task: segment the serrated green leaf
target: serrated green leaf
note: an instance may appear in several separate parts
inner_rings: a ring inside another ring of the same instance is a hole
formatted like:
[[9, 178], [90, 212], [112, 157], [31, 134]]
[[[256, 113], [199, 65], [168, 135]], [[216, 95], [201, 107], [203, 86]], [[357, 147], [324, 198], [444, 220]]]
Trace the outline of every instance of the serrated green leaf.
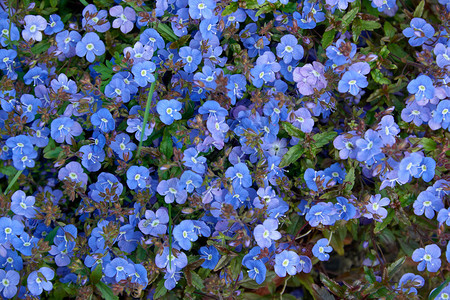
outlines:
[[222, 16], [226, 16], [231, 14], [237, 11], [238, 7], [238, 3], [237, 2], [233, 2], [229, 4], [222, 12]]
[[389, 279], [390, 277], [391, 279], [393, 275], [398, 272], [406, 260], [406, 256], [402, 257], [396, 261], [389, 265], [387, 269]]
[[99, 282], [101, 282], [100, 281], [102, 277], [103, 272], [102, 268], [102, 264], [98, 264], [94, 270], [91, 274], [90, 277], [90, 281], [95, 284]]
[[423, 16], [422, 15], [424, 10], [425, 1], [423, 0], [422, 0], [416, 8], [413, 15], [415, 18], [419, 18]]
[[341, 31], [345, 31], [347, 28], [353, 21], [358, 13], [360, 8], [359, 7], [355, 7], [345, 14], [342, 18], [342, 22], [340, 27]]
[[420, 145], [422, 145], [424, 150], [428, 152], [431, 151], [435, 150], [437, 146], [437, 144], [433, 139], [429, 138], [422, 138], [420, 142]]
[[301, 130], [290, 123], [288, 122], [282, 122], [283, 129], [291, 136], [294, 137], [301, 139], [305, 139], [305, 135]]
[[196, 273], [192, 271], [191, 272], [191, 278], [193, 286], [198, 289], [201, 290], [205, 287], [203, 283], [203, 279]]
[[164, 280], [160, 280], [157, 285], [156, 289], [155, 290], [155, 294], [153, 296], [154, 299], [158, 299], [166, 295], [167, 291], [169, 291], [165, 288], [164, 284]]
[[377, 222], [374, 229], [374, 234], [378, 234], [380, 232], [384, 229], [385, 229], [387, 225], [391, 223], [393, 218], [395, 215], [395, 210], [391, 209], [386, 217], [383, 221], [384, 222]]
[[114, 295], [114, 294], [110, 287], [101, 281], [96, 284], [95, 285], [100, 292], [100, 296], [101, 295], [103, 299], [108, 300], [117, 300], [119, 299], [118, 296]]
[[348, 191], [351, 191], [353, 188], [355, 181], [355, 168], [352, 167], [347, 173], [344, 180], [345, 185], [345, 189]]
[[52, 231], [50, 231], [44, 239], [44, 241], [46, 241], [51, 245], [53, 244], [53, 240], [56, 235], [58, 230], [60, 227], [59, 226], [55, 227]]
[[335, 28], [325, 32], [324, 33], [322, 37], [322, 48], [325, 49], [333, 43], [336, 32]]
[[314, 146], [318, 148], [320, 148], [326, 145], [327, 144], [337, 136], [337, 132], [333, 131], [328, 131], [330, 132], [327, 132], [316, 134], [313, 136], [314, 142], [315, 140]]
[[302, 155], [303, 154], [305, 149], [299, 144], [297, 144], [290, 148], [288, 152], [285, 154], [284, 155], [280, 163], [279, 167], [282, 168], [288, 166], [299, 159]]

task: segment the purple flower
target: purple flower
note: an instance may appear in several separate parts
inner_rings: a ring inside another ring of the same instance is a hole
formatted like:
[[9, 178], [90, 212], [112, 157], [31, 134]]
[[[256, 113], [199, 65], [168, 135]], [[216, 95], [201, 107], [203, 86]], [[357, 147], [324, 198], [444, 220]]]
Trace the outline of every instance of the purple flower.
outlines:
[[419, 271], [424, 271], [426, 267], [428, 272], [437, 272], [441, 265], [441, 259], [439, 258], [441, 255], [441, 249], [435, 244], [425, 246], [425, 248], [420, 248], [415, 250], [412, 255], [412, 260], [419, 263], [417, 267]]
[[262, 248], [269, 248], [274, 240], [277, 240], [281, 238], [281, 233], [276, 230], [278, 227], [278, 221], [275, 219], [266, 219], [263, 223], [256, 226], [253, 233], [254, 233], [254, 237], [258, 245]]
[[312, 130], [314, 125], [314, 121], [312, 118], [311, 114], [308, 109], [304, 108], [299, 108], [299, 109], [291, 113], [290, 118], [290, 119], [294, 121], [291, 123], [305, 133], [310, 133]]
[[414, 47], [419, 46], [425, 43], [428, 39], [432, 38], [435, 33], [435, 29], [422, 18], [413, 18], [410, 23], [410, 27], [403, 30], [404, 35], [409, 38], [409, 44]]
[[30, 273], [27, 279], [27, 285], [28, 289], [32, 295], [36, 296], [40, 295], [43, 291], [43, 290], [50, 291], [53, 289], [53, 285], [50, 280], [54, 278], [55, 272], [51, 269], [47, 267], [41, 267], [38, 271], [34, 271]]
[[330, 257], [328, 253], [329, 253], [334, 249], [329, 245], [329, 241], [327, 238], [323, 238], [319, 240], [318, 240], [314, 246], [313, 245], [312, 251], [313, 255], [319, 259], [321, 261], [328, 261]]
[[77, 183], [80, 182], [85, 186], [87, 185], [88, 177], [83, 171], [81, 164], [77, 162], [70, 162], [63, 168], [59, 171], [58, 175], [58, 179], [61, 181], [68, 179]]
[[61, 32], [56, 35], [55, 40], [56, 40], [58, 49], [64, 53], [67, 57], [71, 57], [76, 55], [76, 51], [75, 51], [77, 43], [81, 40], [81, 36], [77, 31], [73, 31], [69, 32], [68, 30], [64, 30], [66, 31]]
[[400, 130], [398, 126], [395, 122], [393, 116], [389, 115], [383, 117], [381, 121], [378, 125], [377, 131], [378, 131], [384, 144], [392, 146], [395, 142], [395, 137], [399, 134]]
[[104, 55], [105, 51], [105, 46], [103, 42], [96, 33], [92, 32], [88, 32], [76, 45], [76, 55], [80, 57], [86, 56], [87, 60], [92, 63], [95, 59], [96, 56]]
[[355, 143], [358, 148], [357, 160], [362, 162], [368, 160], [377, 154], [381, 153], [381, 148], [383, 143], [380, 137], [379, 133], [371, 129], [366, 131], [364, 138], [358, 139]]
[[125, 10], [122, 6], [118, 5], [113, 7], [109, 10], [110, 15], [117, 18], [113, 21], [112, 26], [114, 28], [118, 28], [120, 27], [121, 32], [125, 33], [125, 34], [129, 32], [133, 29], [134, 23], [136, 19], [136, 14], [133, 8], [129, 7], [125, 7]]
[[356, 132], [350, 132], [337, 136], [333, 142], [334, 147], [339, 150], [339, 157], [342, 159], [347, 159], [348, 157], [354, 159], [356, 158], [358, 151], [358, 149], [356, 145], [356, 141], [360, 138], [356, 134]]
[[51, 137], [57, 142], [62, 144], [65, 140], [67, 144], [72, 145], [72, 139], [74, 136], [78, 136], [83, 132], [82, 128], [78, 122], [72, 120], [71, 118], [62, 116], [52, 121], [51, 126]]
[[156, 212], [156, 213], [150, 210], [146, 210], [145, 215], [145, 219], [140, 220], [138, 226], [142, 233], [151, 235], [157, 237], [166, 233], [167, 228], [166, 224], [168, 223], [169, 219], [168, 212], [166, 208], [160, 207]]
[[300, 68], [300, 67], [295, 68], [292, 74], [293, 76], [293, 80], [297, 83], [297, 87], [300, 93], [306, 96], [314, 94], [314, 89], [321, 90], [327, 86], [327, 81], [324, 75], [324, 66], [319, 62], [315, 61], [311, 64], [307, 64]]
[[105, 32], [109, 30], [111, 25], [107, 19], [108, 13], [106, 10], [102, 10], [98, 11], [94, 4], [88, 4], [82, 12], [83, 19], [82, 20], [82, 27], [88, 31], [92, 31], [93, 29], [99, 32]]
[[297, 266], [296, 265], [297, 271], [298, 273], [302, 272], [306, 273], [310, 273], [312, 269], [312, 263], [310, 258], [306, 256], [299, 256], [299, 262]]
[[47, 21], [41, 16], [40, 16], [29, 15], [25, 16], [24, 20], [26, 24], [24, 29], [22, 32], [22, 37], [23, 37], [25, 41], [29, 42], [31, 40], [37, 41], [41, 41], [42, 39], [42, 33], [41, 31], [45, 30], [47, 26]]
[[387, 210], [382, 206], [386, 206], [389, 205], [390, 201], [387, 197], [381, 198], [381, 197], [380, 193], [376, 195], [371, 197], [368, 204], [366, 205], [365, 206], [368, 212], [364, 214], [364, 217], [371, 219], [375, 219], [376, 221], [381, 222], [387, 215]]
[[160, 181], [157, 187], [157, 191], [160, 195], [165, 196], [164, 199], [166, 203], [173, 203], [175, 199], [178, 204], [184, 204], [187, 198], [187, 191], [184, 189], [180, 189], [178, 186], [179, 179], [177, 178], [172, 178], [168, 180], [164, 180]]

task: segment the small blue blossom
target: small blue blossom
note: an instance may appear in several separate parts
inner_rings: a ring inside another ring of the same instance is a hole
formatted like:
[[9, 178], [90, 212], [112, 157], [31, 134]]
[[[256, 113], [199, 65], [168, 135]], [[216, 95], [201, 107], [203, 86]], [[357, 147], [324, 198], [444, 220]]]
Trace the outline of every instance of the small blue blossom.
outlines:
[[142, 166], [131, 166], [127, 171], [127, 184], [130, 189], [135, 189], [138, 187], [142, 189], [146, 187], [146, 180], [149, 176], [149, 169]]
[[338, 84], [338, 90], [341, 94], [342, 93], [348, 92], [354, 96], [356, 96], [362, 88], [364, 88], [368, 86], [368, 82], [365, 76], [352, 70], [345, 72]]
[[416, 47], [421, 45], [425, 43], [428, 39], [432, 38], [435, 33], [435, 29], [422, 18], [413, 18], [410, 23], [410, 27], [403, 30], [403, 34], [410, 39], [408, 41], [411, 46]]
[[96, 33], [92, 32], [88, 32], [76, 45], [76, 55], [80, 57], [86, 56], [87, 61], [92, 63], [95, 59], [96, 56], [102, 56], [105, 52], [105, 44], [101, 41], [99, 37]]
[[32, 295], [37, 296], [41, 295], [44, 289], [46, 291], [50, 291], [53, 289], [53, 285], [51, 281], [54, 278], [55, 272], [51, 269], [47, 267], [41, 267], [38, 271], [34, 271], [30, 273], [27, 279], [27, 286]]
[[318, 240], [313, 247], [312, 250], [313, 255], [319, 259], [321, 261], [328, 261], [330, 256], [328, 253], [330, 253], [333, 249], [329, 244], [329, 240], [325, 238], [321, 238], [323, 239]]
[[173, 234], [175, 241], [177, 241], [181, 248], [185, 250], [189, 250], [192, 246], [192, 242], [196, 241], [198, 239], [198, 235], [195, 233], [194, 229], [194, 225], [193, 221], [189, 220], [182, 220], [178, 226], [177, 224], [173, 230]]
[[277, 54], [278, 57], [283, 58], [284, 63], [288, 64], [293, 60], [300, 60], [303, 56], [304, 52], [302, 46], [298, 45], [298, 41], [296, 37], [291, 34], [287, 34], [289, 35], [284, 35], [281, 39], [280, 43], [278, 44], [276, 48]]
[[165, 99], [158, 101], [156, 108], [158, 113], [159, 113], [161, 121], [165, 124], [168, 125], [172, 124], [175, 120], [180, 120], [182, 116], [179, 112], [182, 108], [182, 103], [178, 101], [173, 99], [171, 100], [163, 100]]
[[256, 226], [253, 233], [256, 241], [258, 245], [262, 248], [267, 248], [271, 246], [273, 242], [273, 241], [277, 240], [281, 238], [281, 233], [276, 230], [278, 227], [278, 221], [275, 219], [266, 219], [263, 223]]
[[441, 265], [441, 259], [439, 258], [441, 255], [441, 249], [435, 244], [425, 246], [425, 248], [420, 248], [415, 250], [412, 255], [412, 260], [419, 263], [417, 267], [419, 271], [424, 271], [426, 267], [428, 272], [437, 272]]
[[153, 74], [156, 68], [156, 65], [152, 62], [148, 61], [144, 61], [133, 65], [132, 70], [131, 70], [134, 76], [134, 80], [140, 87], [144, 87], [149, 83], [155, 82], [155, 78]]
[[274, 269], [276, 274], [280, 277], [285, 277], [287, 273], [292, 276], [296, 274], [297, 272], [297, 268], [296, 268], [299, 263], [300, 262], [299, 257], [295, 252], [285, 250], [280, 253], [275, 255], [275, 264]]
[[435, 214], [435, 212], [439, 212], [444, 206], [442, 201], [439, 197], [435, 196], [432, 192], [428, 191], [422, 191], [419, 195], [417, 199], [413, 204], [414, 212], [417, 215], [421, 215], [425, 214], [425, 216], [429, 219], [430, 219], [434, 218]]
[[202, 267], [204, 268], [213, 270], [216, 266], [221, 257], [218, 251], [214, 246], [209, 246], [211, 247], [201, 247], [199, 251], [200, 255], [200, 258], [205, 260], [201, 266]]

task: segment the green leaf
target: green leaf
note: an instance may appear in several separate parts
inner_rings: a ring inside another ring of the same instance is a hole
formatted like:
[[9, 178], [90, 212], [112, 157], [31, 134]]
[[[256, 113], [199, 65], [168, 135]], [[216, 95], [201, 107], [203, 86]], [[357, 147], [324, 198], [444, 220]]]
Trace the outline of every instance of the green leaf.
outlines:
[[154, 299], [157, 299], [162, 297], [165, 296], [168, 290], [165, 288], [164, 284], [164, 280], [160, 280], [155, 290], [155, 294], [153, 296]]
[[238, 3], [237, 2], [233, 2], [229, 4], [222, 12], [222, 16], [226, 16], [231, 14], [237, 11], [238, 7]]
[[348, 172], [345, 177], [344, 182], [345, 186], [345, 190], [350, 191], [352, 191], [355, 181], [355, 168], [352, 167]]
[[94, 270], [91, 274], [90, 277], [90, 281], [95, 284], [99, 282], [100, 282], [103, 273], [102, 268], [102, 264], [98, 264]]
[[198, 289], [201, 290], [205, 287], [203, 283], [203, 279], [196, 273], [192, 271], [191, 272], [191, 278], [193, 286]]
[[431, 151], [435, 150], [437, 146], [436, 142], [433, 139], [429, 138], [422, 138], [420, 142], [420, 145], [422, 145], [424, 150], [428, 152]]
[[375, 82], [376, 82], [380, 84], [391, 84], [391, 81], [388, 79], [384, 77], [384, 76], [379, 69], [375, 69], [371, 71], [371, 75]]
[[119, 300], [119, 299], [115, 294], [114, 296], [113, 292], [109, 286], [104, 283], [100, 281], [94, 285], [98, 288], [103, 299], [108, 300]]
[[60, 227], [58, 226], [56, 227], [51, 231], [47, 235], [44, 239], [44, 241], [46, 241], [51, 245], [53, 244], [53, 240], [56, 235], [58, 230]]
[[391, 223], [393, 218], [395, 215], [395, 210], [391, 209], [386, 217], [383, 221], [384, 222], [377, 222], [374, 229], [374, 234], [378, 234], [380, 232], [384, 229], [385, 229], [387, 225]]
[[31, 52], [36, 55], [39, 54], [40, 54], [48, 50], [50, 46], [50, 43], [46, 42], [42, 42], [36, 45], [31, 48]]
[[385, 21], [384, 24], [384, 31], [387, 37], [391, 38], [395, 36], [396, 30], [389, 22]]
[[447, 277], [445, 281], [429, 295], [428, 300], [434, 300], [437, 296], [447, 285], [450, 281], [450, 277]]
[[172, 157], [173, 153], [173, 143], [171, 135], [165, 130], [162, 141], [160, 147], [160, 151], [169, 159]]
[[161, 35], [164, 38], [169, 41], [174, 42], [178, 40], [179, 39], [178, 36], [176, 36], [171, 28], [167, 25], [162, 23], [158, 23], [157, 30]]
[[353, 34], [353, 38], [355, 42], [358, 40], [359, 36], [362, 31], [373, 31], [373, 30], [381, 28], [381, 24], [377, 21], [356, 19], [355, 21], [354, 19], [352, 26]]
[[390, 277], [391, 279], [393, 275], [399, 271], [401, 267], [404, 263], [406, 260], [406, 256], [402, 257], [393, 263], [389, 265], [387, 269], [389, 279]]
[[359, 7], [355, 7], [344, 15], [342, 19], [342, 22], [340, 28], [342, 32], [345, 31], [346, 31], [347, 27], [352, 23], [356, 16], [359, 11]]
[[52, 8], [53, 6], [53, 8], [57, 7], [58, 3], [58, 0], [50, 0], [50, 4]]
[[3, 174], [9, 177], [10, 177], [14, 176], [17, 172], [17, 169], [12, 166], [4, 166], [0, 168], [0, 174]]
[[284, 129], [290, 136], [295, 137], [300, 139], [304, 139], [305, 138], [305, 134], [299, 129], [290, 123], [288, 122], [282, 122], [282, 125]]
[[54, 149], [46, 152], [44, 152], [44, 158], [49, 159], [56, 159], [58, 158], [60, 153], [62, 152], [62, 148], [60, 147], [58, 147]]
[[320, 274], [320, 279], [323, 284], [334, 294], [339, 297], [344, 298], [346, 287], [344, 286], [339, 285], [337, 282], [327, 277], [325, 274], [321, 273]]
[[326, 132], [317, 134], [316, 133], [313, 137], [316, 143], [314, 145], [315, 147], [320, 148], [326, 145], [327, 144], [337, 136], [337, 132], [333, 131], [328, 131], [330, 132]]
[[279, 167], [282, 168], [288, 166], [299, 159], [302, 155], [303, 154], [305, 149], [299, 144], [297, 144], [290, 148], [288, 152], [285, 154], [284, 155], [280, 163]]
[[333, 43], [336, 32], [336, 30], [334, 29], [332, 29], [329, 31], [324, 32], [323, 36], [322, 37], [322, 48], [325, 49]]
[[422, 15], [424, 10], [425, 1], [423, 0], [422, 0], [416, 8], [413, 15], [415, 18], [419, 18], [423, 16]]

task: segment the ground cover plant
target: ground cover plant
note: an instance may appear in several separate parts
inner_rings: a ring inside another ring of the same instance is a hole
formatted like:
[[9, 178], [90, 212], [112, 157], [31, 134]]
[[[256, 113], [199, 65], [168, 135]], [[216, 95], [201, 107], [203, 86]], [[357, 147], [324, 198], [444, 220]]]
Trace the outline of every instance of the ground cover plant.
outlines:
[[434, 0], [168, 0], [20, 1], [4, 0], [0, 2], [0, 293], [3, 298], [30, 299], [356, 299], [450, 299], [450, 171], [450, 1]]

